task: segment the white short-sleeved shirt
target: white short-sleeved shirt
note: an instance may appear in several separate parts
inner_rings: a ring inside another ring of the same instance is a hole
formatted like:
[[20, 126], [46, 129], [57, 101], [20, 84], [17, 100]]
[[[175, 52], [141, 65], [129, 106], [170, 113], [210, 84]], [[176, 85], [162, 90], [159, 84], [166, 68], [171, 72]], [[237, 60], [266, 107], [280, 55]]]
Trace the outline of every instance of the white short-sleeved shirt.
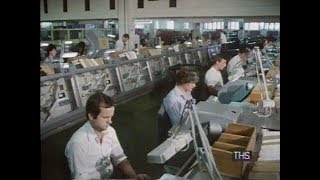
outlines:
[[109, 178], [113, 171], [113, 165], [117, 166], [120, 162], [127, 158], [123, 151], [116, 134], [115, 130], [110, 126], [105, 130], [105, 134], [103, 137], [102, 143], [100, 143], [94, 130], [88, 121], [80, 128], [76, 131], [68, 142], [65, 151], [65, 155], [68, 159], [68, 163], [71, 173], [73, 179], [102, 179]]
[[227, 39], [225, 34], [223, 33], [220, 34], [221, 44], [223, 44], [227, 43]]
[[213, 67], [212, 67], [206, 72], [205, 77], [205, 82], [207, 86], [212, 85], [210, 86], [215, 86], [217, 84], [221, 86], [225, 85], [223, 84], [223, 80], [221, 74], [221, 72], [217, 70]]
[[127, 40], [126, 44], [121, 40], [123, 39], [118, 39], [120, 40], [116, 41], [115, 48], [116, 51], [128, 51], [129, 49], [128, 41]]
[[227, 66], [228, 78], [229, 81], [232, 81], [237, 79], [241, 77], [242, 76], [244, 76], [244, 70], [241, 64], [242, 62], [242, 61], [239, 55], [237, 55], [233, 57], [229, 62]]

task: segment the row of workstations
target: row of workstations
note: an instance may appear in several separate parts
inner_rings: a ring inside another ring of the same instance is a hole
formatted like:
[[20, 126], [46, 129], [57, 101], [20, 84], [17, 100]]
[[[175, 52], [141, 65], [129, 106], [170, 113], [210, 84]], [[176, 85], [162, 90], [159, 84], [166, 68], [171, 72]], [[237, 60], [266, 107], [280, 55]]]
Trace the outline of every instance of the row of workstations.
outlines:
[[146, 57], [130, 60], [124, 60], [120, 59], [97, 66], [78, 69], [70, 63], [69, 69], [61, 69], [60, 73], [41, 77], [40, 81], [41, 95], [40, 117], [41, 129], [41, 138], [43, 139], [49, 136], [72, 126], [85, 117], [85, 105], [88, 98], [94, 91], [101, 91], [106, 94], [113, 97], [116, 103], [122, 102], [129, 99], [146, 93], [151, 91], [155, 84], [167, 77], [169, 68], [179, 64], [186, 65], [184, 64], [199, 65], [207, 65], [208, 60], [212, 55], [220, 53], [221, 45], [211, 46], [184, 50], [179, 52], [170, 52], [155, 56], [144, 56]]

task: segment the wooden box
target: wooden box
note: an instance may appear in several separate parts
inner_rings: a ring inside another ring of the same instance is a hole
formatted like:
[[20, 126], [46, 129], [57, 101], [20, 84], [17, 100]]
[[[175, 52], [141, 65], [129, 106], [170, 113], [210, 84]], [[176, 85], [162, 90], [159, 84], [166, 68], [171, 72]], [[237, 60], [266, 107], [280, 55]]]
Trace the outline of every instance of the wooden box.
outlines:
[[221, 175], [232, 177], [240, 178], [243, 174], [247, 165], [251, 161], [237, 161], [233, 160], [232, 156], [234, 151], [254, 151], [256, 140], [256, 127], [252, 126], [241, 124], [230, 123], [225, 130], [220, 136], [217, 141], [213, 144], [212, 148], [212, 152], [218, 169]]

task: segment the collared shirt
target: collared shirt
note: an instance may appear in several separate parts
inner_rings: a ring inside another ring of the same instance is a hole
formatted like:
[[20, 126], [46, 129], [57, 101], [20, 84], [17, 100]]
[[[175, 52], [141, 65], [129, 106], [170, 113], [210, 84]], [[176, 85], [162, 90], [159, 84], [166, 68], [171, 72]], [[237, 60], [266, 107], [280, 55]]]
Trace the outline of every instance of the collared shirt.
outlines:
[[237, 55], [233, 57], [229, 62], [227, 68], [228, 76], [228, 80], [231, 81], [238, 79], [242, 76], [244, 76], [244, 70], [241, 64], [243, 62], [240, 57], [241, 56]]
[[208, 86], [215, 86], [217, 84], [221, 86], [225, 85], [224, 84], [223, 81], [221, 74], [221, 72], [217, 70], [212, 66], [206, 73], [205, 76], [205, 84]]
[[117, 166], [120, 162], [127, 158], [124, 153], [116, 134], [115, 130], [110, 125], [104, 132], [102, 143], [100, 143], [97, 135], [91, 125], [89, 121], [76, 131], [68, 142], [65, 151], [65, 156], [67, 157], [69, 166], [71, 173], [73, 179], [100, 179], [109, 178], [113, 171], [113, 165]]
[[129, 47], [128, 49], [128, 40], [125, 44], [122, 40], [123, 39], [119, 39], [116, 43], [115, 46], [115, 50], [118, 51], [128, 51]]
[[177, 84], [167, 95], [163, 100], [163, 104], [166, 111], [170, 119], [172, 125], [176, 125], [179, 124], [181, 117], [183, 114], [184, 107], [186, 103], [186, 101], [192, 99], [192, 97], [191, 92], [188, 92], [184, 95], [178, 87]]
[[223, 44], [227, 43], [227, 39], [225, 34], [224, 33], [220, 33], [221, 44]]

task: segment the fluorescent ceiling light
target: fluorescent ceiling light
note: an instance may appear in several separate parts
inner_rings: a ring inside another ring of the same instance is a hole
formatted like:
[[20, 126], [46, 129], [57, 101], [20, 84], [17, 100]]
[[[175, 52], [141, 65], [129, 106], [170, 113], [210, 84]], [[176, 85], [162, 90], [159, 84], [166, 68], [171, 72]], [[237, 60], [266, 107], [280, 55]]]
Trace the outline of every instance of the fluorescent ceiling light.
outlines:
[[112, 34], [108, 34], [107, 37], [112, 37], [112, 38], [116, 37], [116, 36]]
[[68, 44], [72, 44], [72, 41], [66, 41], [63, 43]]
[[40, 43], [40, 47], [45, 47], [49, 45], [48, 43]]
[[79, 54], [76, 52], [65, 52], [64, 54], [63, 52], [62, 58], [72, 58], [77, 56]]

